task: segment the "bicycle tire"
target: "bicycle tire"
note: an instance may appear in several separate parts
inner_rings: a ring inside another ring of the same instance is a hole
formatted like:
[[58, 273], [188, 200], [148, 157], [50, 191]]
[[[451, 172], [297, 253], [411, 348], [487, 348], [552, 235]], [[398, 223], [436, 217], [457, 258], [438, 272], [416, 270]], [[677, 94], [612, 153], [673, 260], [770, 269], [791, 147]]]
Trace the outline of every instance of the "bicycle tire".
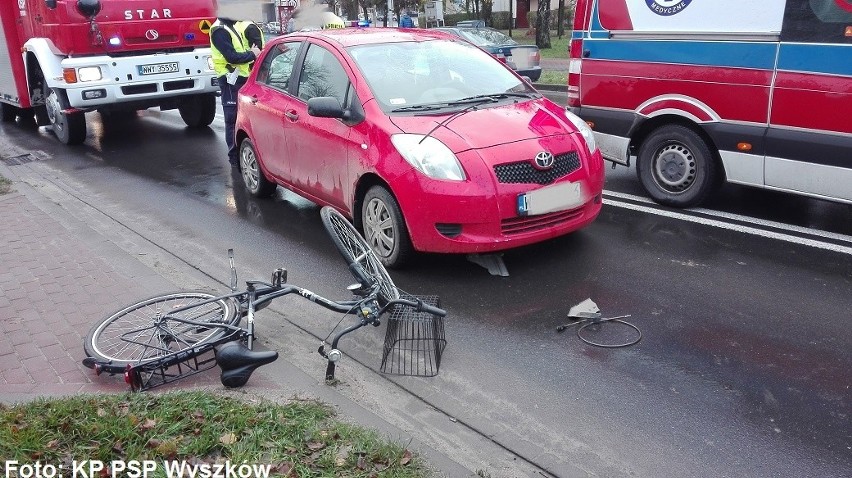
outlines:
[[[202, 328], [163, 317], [163, 312], [216, 298], [215, 294], [199, 291], [169, 293], [145, 299], [119, 310], [92, 327], [84, 342], [84, 349], [87, 355], [105, 364], [105, 368], [111, 372], [121, 372], [127, 364], [137, 365], [154, 361], [218, 339], [230, 332], [222, 327]], [[176, 318], [198, 322], [221, 323], [236, 325], [241, 317], [236, 303], [231, 297], [181, 311]], [[131, 331], [139, 333], [127, 335]]]
[[326, 206], [321, 209], [321, 216], [324, 226], [331, 237], [337, 249], [348, 265], [359, 263], [370, 277], [379, 283], [380, 288], [378, 294], [379, 303], [383, 305], [400, 297], [399, 292], [389, 274], [363, 237], [349, 220], [332, 207]]

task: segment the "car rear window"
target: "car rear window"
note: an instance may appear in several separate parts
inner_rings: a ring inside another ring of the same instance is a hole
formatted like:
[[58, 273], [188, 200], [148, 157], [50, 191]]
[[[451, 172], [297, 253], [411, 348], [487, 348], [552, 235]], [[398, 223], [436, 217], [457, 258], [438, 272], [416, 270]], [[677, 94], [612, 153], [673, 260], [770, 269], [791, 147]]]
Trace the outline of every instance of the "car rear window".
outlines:
[[465, 39], [478, 46], [492, 46], [515, 45], [518, 43], [507, 35], [496, 30], [486, 29], [459, 29], [460, 33]]

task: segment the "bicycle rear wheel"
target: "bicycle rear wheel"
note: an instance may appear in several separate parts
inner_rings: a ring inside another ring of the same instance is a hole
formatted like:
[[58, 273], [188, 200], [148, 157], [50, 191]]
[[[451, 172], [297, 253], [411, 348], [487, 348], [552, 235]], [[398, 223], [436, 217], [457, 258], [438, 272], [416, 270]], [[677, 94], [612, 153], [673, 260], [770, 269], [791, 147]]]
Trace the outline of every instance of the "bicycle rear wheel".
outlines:
[[364, 239], [351, 223], [341, 214], [333, 208], [326, 206], [321, 209], [321, 217], [324, 225], [338, 250], [348, 265], [359, 263], [368, 275], [380, 285], [378, 297], [381, 306], [391, 301], [399, 298], [399, 291], [385, 268]]
[[[218, 296], [205, 292], [196, 291], [171, 293], [143, 300], [114, 313], [92, 328], [84, 342], [84, 348], [87, 355], [103, 362], [109, 362], [108, 371], [115, 372], [122, 371], [127, 364], [137, 365], [174, 354], [220, 338], [231, 331], [223, 327], [196, 325], [200, 323], [236, 325], [239, 321], [238, 307], [232, 298], [220, 299], [207, 303], [202, 303]], [[189, 306], [191, 307], [174, 314], [169, 312]], [[190, 321], [196, 324], [191, 324], [183, 321]]]

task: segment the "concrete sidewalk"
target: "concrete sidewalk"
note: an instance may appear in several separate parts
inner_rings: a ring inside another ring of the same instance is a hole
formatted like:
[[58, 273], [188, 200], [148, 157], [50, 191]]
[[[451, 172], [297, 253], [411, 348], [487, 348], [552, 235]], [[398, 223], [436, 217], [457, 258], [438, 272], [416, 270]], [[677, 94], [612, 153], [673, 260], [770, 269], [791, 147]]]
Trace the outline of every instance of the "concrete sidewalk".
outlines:
[[139, 263], [135, 264], [81, 224], [68, 217], [62, 219], [64, 224], [51, 215], [62, 211], [58, 206], [36, 201], [20, 191], [29, 187], [21, 183], [13, 183], [13, 192], [0, 196], [0, 255], [0, 332], [0, 400], [15, 401], [41, 395], [73, 394], [82, 392], [123, 391], [128, 387], [120, 380], [101, 380], [82, 365], [83, 351], [83, 338], [98, 318], [103, 318], [120, 304], [129, 303], [156, 289], [164, 290], [167, 284]]

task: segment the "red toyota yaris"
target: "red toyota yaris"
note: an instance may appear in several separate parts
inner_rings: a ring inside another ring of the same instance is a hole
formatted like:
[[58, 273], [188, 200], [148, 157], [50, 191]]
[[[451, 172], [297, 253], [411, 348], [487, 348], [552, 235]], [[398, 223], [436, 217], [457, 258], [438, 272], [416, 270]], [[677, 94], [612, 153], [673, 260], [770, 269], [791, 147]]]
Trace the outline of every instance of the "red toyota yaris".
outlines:
[[251, 195], [268, 197], [280, 185], [319, 204], [333, 206], [354, 220], [381, 261], [391, 267], [402, 265], [414, 251], [449, 253], [486, 253], [534, 243], [576, 231], [592, 222], [600, 211], [604, 179], [603, 160], [588, 126], [564, 108], [544, 98], [496, 58], [463, 40], [439, 32], [370, 28], [301, 32], [276, 38], [266, 46], [246, 85], [241, 89], [236, 133], [244, 184]]

